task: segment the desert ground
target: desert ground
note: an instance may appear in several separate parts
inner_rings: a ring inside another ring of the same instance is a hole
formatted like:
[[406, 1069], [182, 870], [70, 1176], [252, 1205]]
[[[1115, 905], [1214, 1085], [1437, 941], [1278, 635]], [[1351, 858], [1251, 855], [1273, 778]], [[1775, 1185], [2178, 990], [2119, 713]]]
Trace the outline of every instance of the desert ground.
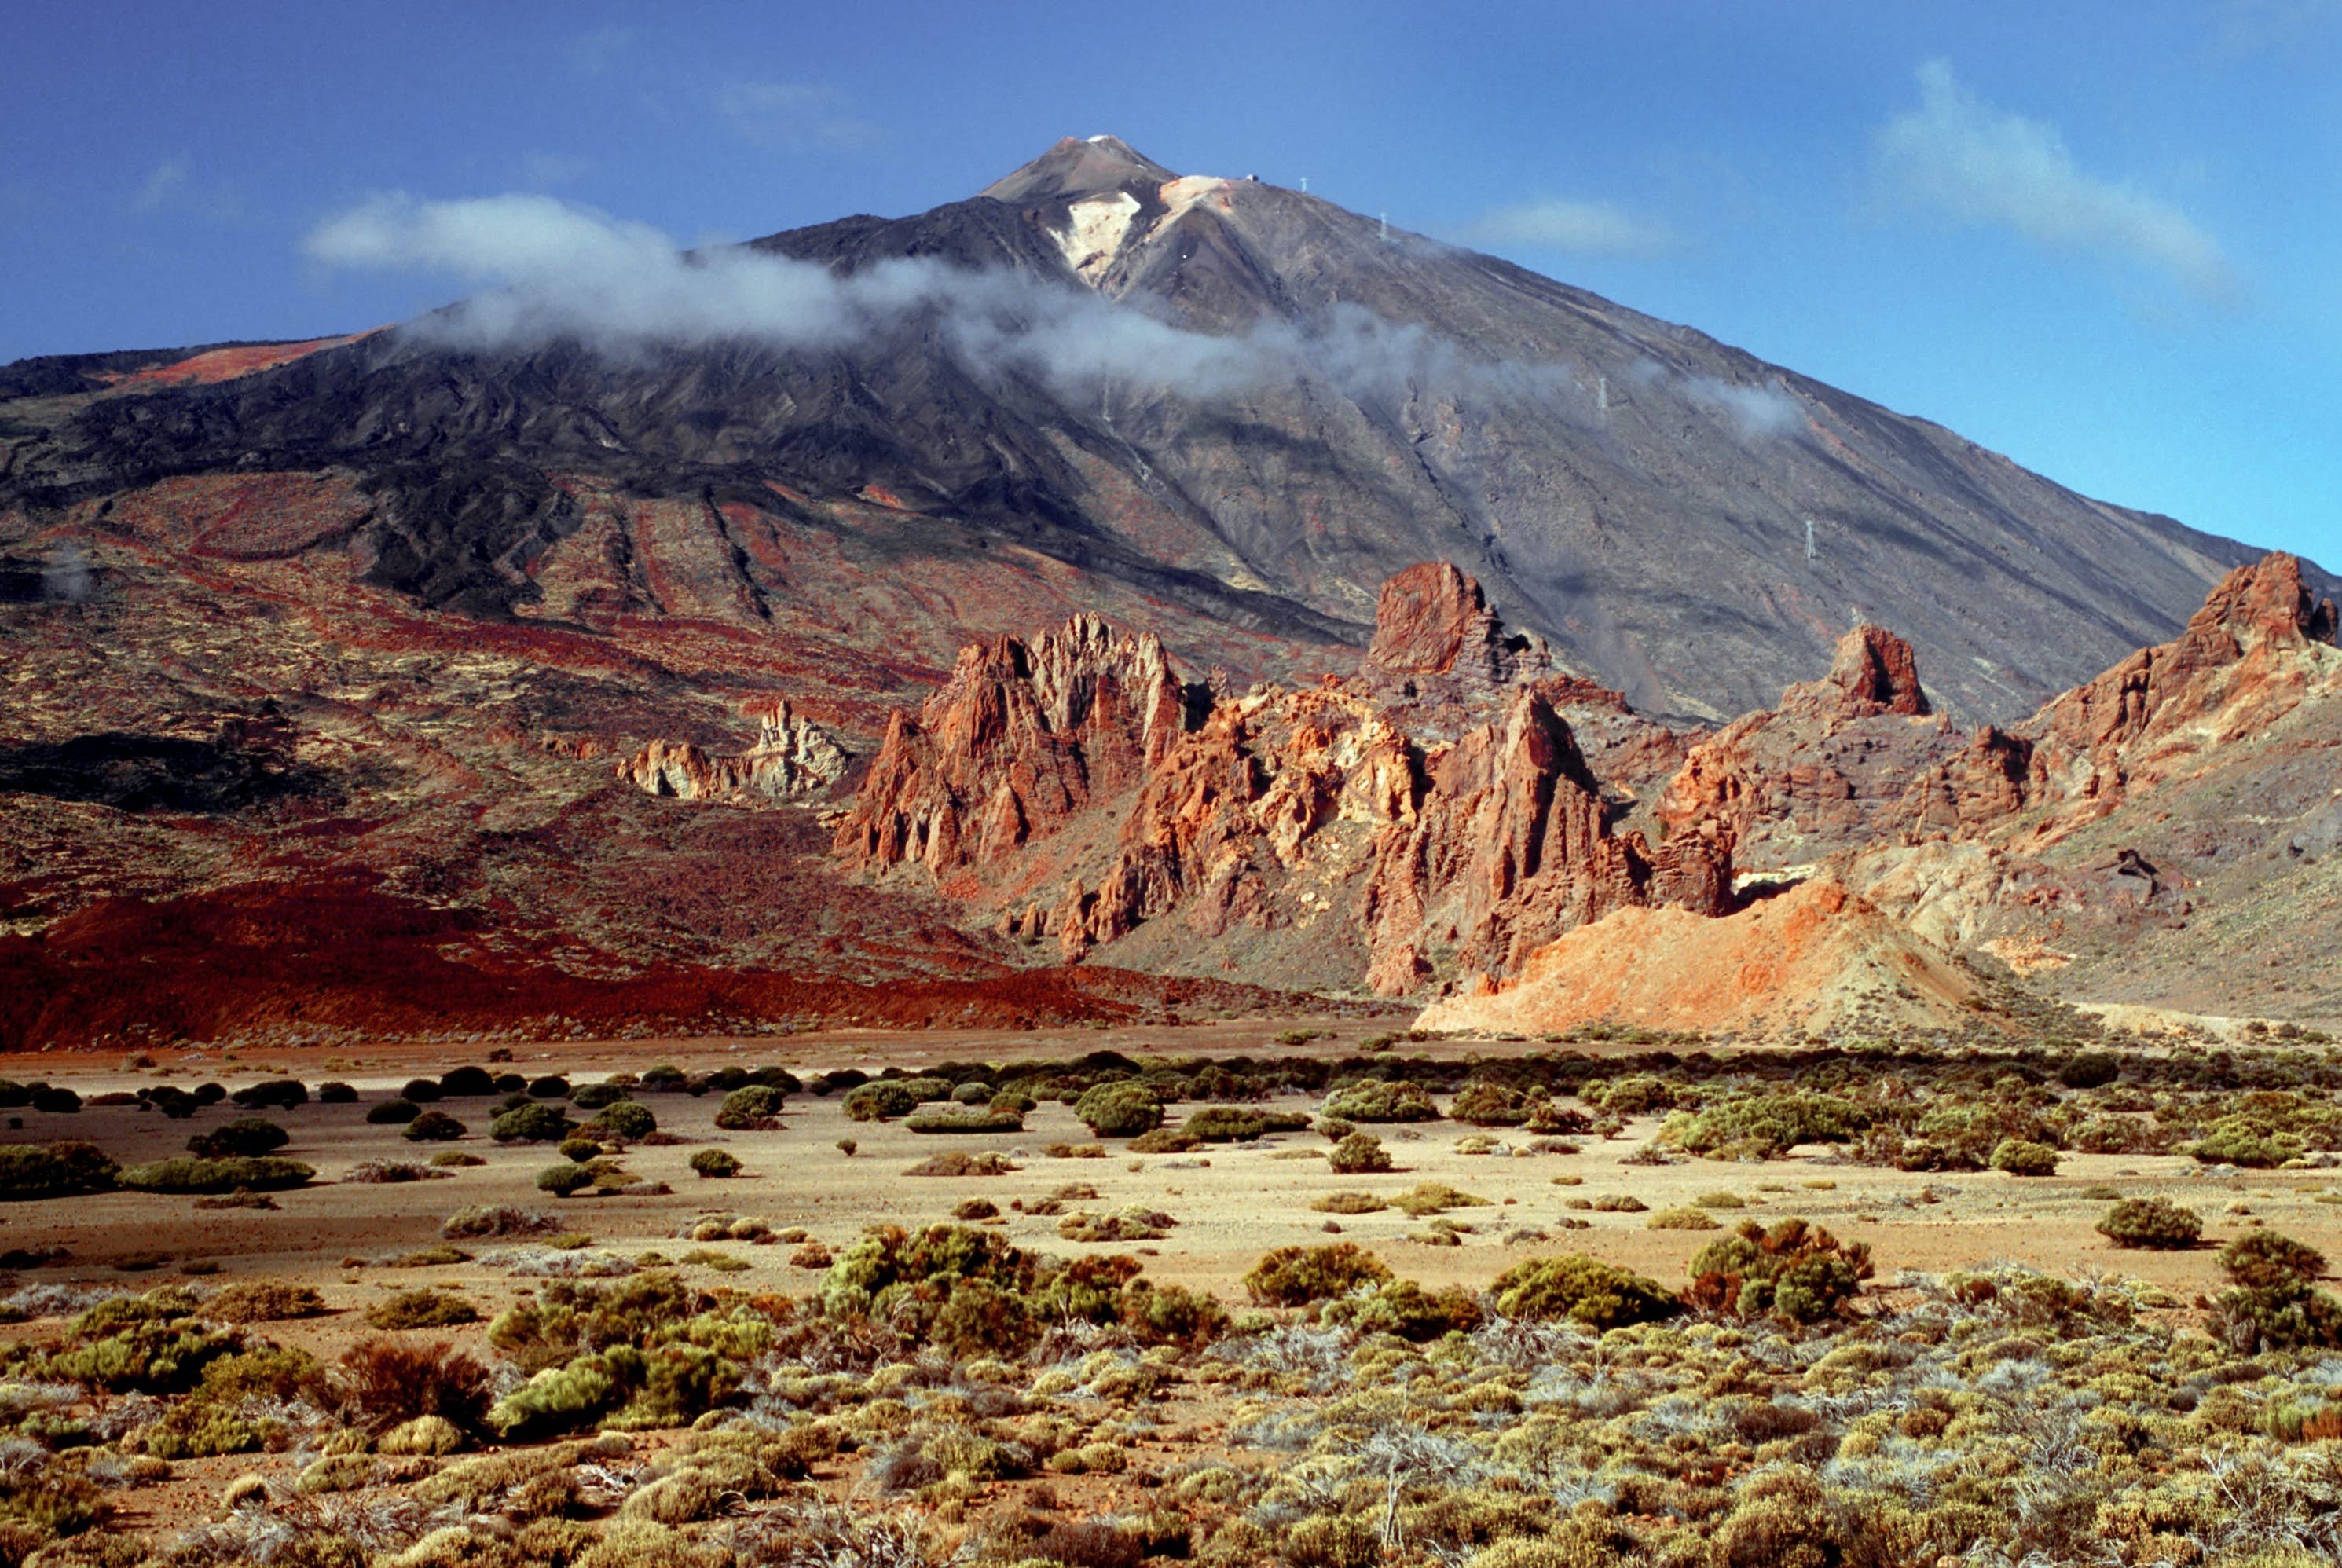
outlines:
[[[21, 1078], [79, 1094], [80, 1108], [6, 1112], [7, 1142], [94, 1144], [122, 1170], [120, 1185], [1, 1208], [0, 1403], [28, 1441], [0, 1507], [0, 1547], [29, 1563], [503, 1563], [1136, 1561], [1146, 1555], [1352, 1568], [1374, 1562], [1741, 1562], [1751, 1541], [1858, 1562], [2023, 1548], [2042, 1422], [2077, 1433], [2062, 1531], [2083, 1531], [2143, 1476], [2177, 1490], [2164, 1516], [2125, 1519], [2112, 1561], [2237, 1562], [2234, 1512], [2197, 1483], [2243, 1454], [2258, 1466], [2267, 1518], [2321, 1541], [2336, 1513], [2296, 1471], [2321, 1452], [2334, 1330], [2307, 1280], [2270, 1285], [2247, 1312], [2237, 1242], [2280, 1235], [2328, 1256], [2342, 1247], [2342, 1178], [2320, 1133], [2334, 1060], [2326, 1038], [2123, 1034], [1980, 1054], [1945, 1041], [1880, 1053], [1711, 1048], [1686, 1037], [1410, 1038], [1349, 1018], [1256, 1018], [1174, 1028], [816, 1034], [741, 1039], [209, 1049], [25, 1059]], [[1695, 1158], [1696, 1115], [1756, 1100], [1889, 1107], [1913, 1089], [1945, 1104], [2031, 1104], [2064, 1134], [2052, 1174], [1936, 1167], [1961, 1156], [1846, 1138]], [[1718, 1240], [1795, 1217], [1828, 1232], [1808, 1259], [1863, 1261], [1815, 1311], [1763, 1313], [1698, 1293]], [[606, 1309], [648, 1354], [730, 1342], [695, 1393], [651, 1395], [656, 1379], [547, 1415], [531, 1393], [626, 1352], [593, 1330], [547, 1347], [542, 1324]], [[256, 1114], [315, 1176], [269, 1193], [132, 1190], [208, 1133]], [[1155, 1084], [1166, 1133], [1211, 1104], [1285, 1117], [1276, 1130], [1183, 1146], [1095, 1133], [1073, 1107], [1088, 1082]], [[1425, 1119], [1361, 1124], [1391, 1168], [1336, 1174], [1326, 1113], [1347, 1084], [1431, 1084]], [[595, 1124], [571, 1096], [646, 1107], [656, 1128], [584, 1146], [490, 1134], [501, 1108], [532, 1104]], [[839, 1298], [839, 1284], [886, 1230], [976, 1252], [891, 1295]], [[1506, 1293], [1538, 1262], [1586, 1258], [1652, 1289], [1648, 1310]], [[2119, 1246], [2098, 1228], [2115, 1202], [2171, 1199], [2203, 1220], [2194, 1245]], [[980, 1084], [959, 1104], [857, 1119], [846, 1104], [857, 1078]], [[1279, 1293], [1256, 1265], [1351, 1243], [1388, 1273]], [[1460, 1092], [1556, 1075], [1584, 1093], [1529, 1091], [1532, 1126], [1458, 1120]], [[363, 1373], [403, 1353], [424, 1390], [451, 1357], [474, 1363], [471, 1401], [366, 1391]], [[1001, 1084], [1044, 1090], [1017, 1129], [916, 1132], [920, 1116], [979, 1114]], [[1021, 1255], [1031, 1308], [967, 1322], [949, 1309]], [[1114, 1257], [1145, 1280], [1078, 1313], [1043, 1290]], [[2284, 1142], [2258, 1169], [2207, 1154], [2222, 1112]], [[428, 1101], [413, 1084], [466, 1066], [527, 1086]], [[383, 1109], [405, 1093], [462, 1133], [422, 1142]], [[1929, 1502], [1954, 1469], [1999, 1466], [1965, 1510]], [[2086, 1152], [2125, 1118], [2178, 1129], [2128, 1152]], [[145, 1334], [157, 1324], [207, 1350], [175, 1378]], [[43, 1470], [88, 1506], [46, 1515], [23, 1503]], [[555, 1196], [540, 1174], [592, 1162], [608, 1189]], [[1892, 1492], [1901, 1513], [1857, 1526], [1849, 1499]], [[1863, 1469], [1883, 1453], [1938, 1476], [1888, 1483]], [[1219, 1302], [1199, 1320], [1144, 1293], [1148, 1284]], [[231, 1097], [167, 1116], [162, 1103], [207, 1082]], [[796, 1087], [718, 1125], [757, 1078]], [[242, 1104], [255, 1085], [296, 1084], [304, 1102]], [[936, 1155], [968, 1155], [982, 1174], [921, 1174]], [[1311, 1091], [1246, 1088], [1260, 1074], [1316, 1079]], [[697, 1174], [708, 1150], [739, 1162], [728, 1177]]]

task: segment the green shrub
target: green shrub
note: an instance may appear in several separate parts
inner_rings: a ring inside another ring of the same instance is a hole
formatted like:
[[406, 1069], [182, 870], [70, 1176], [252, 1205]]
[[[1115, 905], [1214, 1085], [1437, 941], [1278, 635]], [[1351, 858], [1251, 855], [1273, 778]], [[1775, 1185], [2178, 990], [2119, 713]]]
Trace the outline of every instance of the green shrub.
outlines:
[[1015, 1112], [984, 1111], [939, 1111], [913, 1114], [904, 1123], [906, 1129], [916, 1134], [993, 1134], [1022, 1132], [1024, 1124], [1023, 1114]]
[[656, 1131], [656, 1117], [650, 1108], [636, 1102], [621, 1100], [602, 1106], [590, 1124], [593, 1130], [613, 1138], [630, 1143], [638, 1142]]
[[[715, 1120], [716, 1125], [725, 1130], [755, 1130], [771, 1127], [785, 1104], [785, 1095], [779, 1091], [763, 1084], [749, 1084], [727, 1092]], [[848, 1106], [851, 1115], [853, 1101], [849, 1096]]]
[[875, 1226], [835, 1259], [821, 1290], [822, 1310], [833, 1316], [867, 1316], [890, 1323], [914, 1339], [926, 1339], [947, 1350], [1011, 1353], [1029, 1343], [1042, 1326], [1026, 1298], [1041, 1276], [1041, 1259], [1013, 1245], [996, 1231], [939, 1223], [914, 1233], [896, 1226]]
[[402, 1134], [404, 1140], [415, 1142], [449, 1142], [464, 1137], [467, 1131], [465, 1124], [447, 1113], [431, 1109], [419, 1114], [407, 1124]]
[[376, 1125], [406, 1124], [421, 1114], [421, 1106], [401, 1096], [369, 1106], [365, 1118], [368, 1124]]
[[742, 1168], [742, 1162], [727, 1152], [720, 1149], [708, 1148], [696, 1151], [689, 1160], [690, 1168], [703, 1179], [727, 1179], [736, 1176]]
[[987, 1104], [989, 1108], [996, 1111], [1012, 1111], [1021, 1114], [1029, 1114], [1037, 1108], [1038, 1102], [1031, 1095], [1015, 1088], [1004, 1088], [993, 1095]]
[[1135, 1137], [1153, 1131], [1162, 1124], [1165, 1112], [1153, 1092], [1141, 1084], [1124, 1082], [1098, 1084], [1083, 1094], [1074, 1106], [1075, 1114], [1100, 1137]]
[[2200, 1163], [2232, 1164], [2247, 1168], [2273, 1168], [2300, 1155], [2306, 1146], [2303, 1139], [2291, 1132], [2283, 1131], [2258, 1118], [2240, 1114], [2219, 1117], [2186, 1152]]
[[1353, 1132], [1338, 1141], [1327, 1154], [1327, 1167], [1335, 1174], [1358, 1174], [1386, 1173], [1394, 1168], [1391, 1157], [1376, 1135], [1361, 1132]]
[[1499, 1276], [1493, 1287], [1496, 1309], [1508, 1316], [1538, 1320], [1568, 1319], [1597, 1331], [1671, 1317], [1682, 1312], [1682, 1303], [1660, 1283], [1581, 1253], [1524, 1261]]
[[865, 1084], [850, 1091], [843, 1103], [845, 1113], [852, 1120], [866, 1122], [886, 1120], [906, 1115], [916, 1110], [920, 1101], [917, 1095], [896, 1082], [879, 1080]]
[[1386, 1201], [1371, 1193], [1360, 1191], [1330, 1193], [1312, 1200], [1309, 1206], [1314, 1212], [1333, 1213], [1359, 1214], [1379, 1212], [1388, 1207]]
[[495, 1081], [486, 1069], [476, 1065], [465, 1065], [449, 1070], [439, 1078], [438, 1086], [444, 1098], [484, 1098], [495, 1093]]
[[1325, 1116], [1357, 1123], [1383, 1124], [1420, 1122], [1439, 1119], [1440, 1114], [1430, 1094], [1423, 1085], [1409, 1081], [1389, 1082], [1372, 1080], [1350, 1084], [1330, 1097], [1321, 1110]]
[[2114, 1204], [2095, 1228], [2119, 1248], [2180, 1250], [2197, 1245], [2204, 1224], [2198, 1214], [2164, 1198], [2127, 1199]]
[[487, 1413], [486, 1423], [507, 1441], [525, 1441], [576, 1430], [616, 1407], [622, 1394], [616, 1381], [595, 1366], [582, 1364], [541, 1370], [528, 1382], [496, 1402]]
[[2119, 1076], [2121, 1066], [2120, 1059], [2109, 1051], [2085, 1051], [2077, 1054], [2060, 1068], [2057, 1074], [2059, 1082], [2069, 1088], [2084, 1090], [2101, 1087], [2114, 1083]]
[[312, 1317], [322, 1314], [326, 1307], [321, 1293], [312, 1287], [290, 1285], [274, 1281], [249, 1281], [230, 1284], [220, 1291], [203, 1307], [204, 1315], [222, 1322], [243, 1324]]
[[1349, 1242], [1316, 1246], [1286, 1246], [1265, 1253], [1241, 1281], [1249, 1296], [1260, 1304], [1294, 1307], [1344, 1295], [1362, 1285], [1380, 1286], [1392, 1279], [1391, 1270], [1372, 1253]]
[[569, 1096], [570, 1103], [579, 1110], [599, 1112], [628, 1099], [626, 1088], [606, 1082], [603, 1084], [581, 1085], [575, 1088]]
[[1518, 1126], [1529, 1121], [1533, 1115], [1549, 1105], [1549, 1093], [1541, 1086], [1526, 1088], [1486, 1081], [1476, 1081], [1466, 1084], [1452, 1099], [1448, 1114], [1454, 1120], [1479, 1126]]
[[1421, 1218], [1444, 1213], [1453, 1208], [1491, 1206], [1491, 1200], [1466, 1193], [1443, 1183], [1420, 1183], [1415, 1187], [1392, 1198], [1392, 1204], [1412, 1218]]
[[1991, 1168], [2019, 1177], [2043, 1177], [2055, 1175], [2058, 1163], [2057, 1152], [2045, 1144], [2009, 1137], [1994, 1147], [1990, 1159]]
[[309, 1164], [285, 1158], [273, 1157], [206, 1159], [178, 1157], [121, 1170], [116, 1180], [123, 1188], [170, 1194], [214, 1194], [243, 1190], [260, 1192], [285, 1190], [306, 1184], [316, 1174]]
[[309, 1097], [305, 1086], [298, 1080], [281, 1078], [267, 1080], [243, 1087], [227, 1096], [234, 1104], [250, 1109], [293, 1109], [306, 1103]]
[[1201, 1143], [1246, 1141], [1269, 1134], [1305, 1131], [1312, 1121], [1307, 1114], [1274, 1112], [1242, 1106], [1216, 1105], [1197, 1110], [1186, 1119], [1179, 1131], [1186, 1139]]
[[428, 1163], [433, 1167], [454, 1168], [468, 1168], [480, 1166], [486, 1163], [483, 1157], [470, 1153], [458, 1151], [442, 1151], [431, 1156]]
[[2314, 1248], [2275, 1232], [2261, 1231], [2237, 1237], [2219, 1248], [2218, 1262], [2235, 1284], [2248, 1290], [2277, 1291], [2304, 1289], [2326, 1272], [2327, 1259]]
[[0, 1145], [0, 1201], [22, 1201], [59, 1197], [113, 1189], [119, 1170], [115, 1162], [95, 1145], [81, 1141], [64, 1141], [43, 1145], [20, 1144]]
[[1429, 1292], [1412, 1280], [1393, 1280], [1370, 1292], [1357, 1292], [1326, 1303], [1319, 1314], [1325, 1323], [1347, 1325], [1365, 1333], [1390, 1333], [1417, 1343], [1436, 1339], [1451, 1332], [1470, 1332], [1480, 1324], [1483, 1315], [1476, 1296], [1459, 1287], [1450, 1286]]
[[954, 1103], [964, 1105], [974, 1105], [986, 1104], [992, 1096], [993, 1092], [989, 1084], [974, 1080], [956, 1084], [948, 1097]]
[[566, 1196], [596, 1183], [596, 1173], [586, 1164], [569, 1163], [543, 1169], [536, 1176], [535, 1184], [539, 1191], [561, 1196]]
[[1752, 1317], [1772, 1315], [1793, 1323], [1814, 1323], [1839, 1313], [1875, 1271], [1867, 1243], [1841, 1243], [1826, 1229], [1792, 1216], [1767, 1226], [1752, 1220], [1742, 1222], [1735, 1235], [1706, 1243], [1688, 1263], [1693, 1305]]
[[499, 1143], [520, 1142], [560, 1143], [569, 1135], [575, 1124], [555, 1105], [540, 1102], [526, 1102], [496, 1116], [491, 1125], [490, 1135]]
[[1721, 1228], [1720, 1223], [1698, 1207], [1682, 1206], [1653, 1213], [1646, 1222], [1646, 1228], [1653, 1230], [1714, 1231]]
[[186, 1149], [201, 1158], [255, 1157], [271, 1154], [289, 1142], [289, 1134], [282, 1126], [260, 1117], [239, 1117], [187, 1139]]
[[375, 1328], [394, 1331], [460, 1325], [478, 1321], [478, 1312], [469, 1302], [455, 1294], [425, 1289], [399, 1293], [369, 1307], [364, 1314], [366, 1322]]
[[1801, 1144], [1846, 1144], [1868, 1124], [1867, 1115], [1853, 1103], [1833, 1094], [1797, 1093], [1736, 1095], [1671, 1119], [1662, 1131], [1661, 1140], [1693, 1154], [1721, 1159], [1775, 1159]]

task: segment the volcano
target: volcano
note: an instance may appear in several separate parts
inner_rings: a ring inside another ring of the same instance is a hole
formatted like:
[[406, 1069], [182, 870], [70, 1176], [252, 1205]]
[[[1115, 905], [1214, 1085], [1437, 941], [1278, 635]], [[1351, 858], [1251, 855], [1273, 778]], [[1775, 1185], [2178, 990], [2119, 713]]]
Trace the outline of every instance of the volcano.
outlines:
[[[0, 374], [10, 409], [0, 511], [52, 522], [83, 503], [179, 478], [257, 472], [328, 474], [356, 496], [355, 524], [299, 546], [355, 554], [368, 580], [435, 611], [606, 625], [622, 614], [718, 622], [753, 638], [806, 586], [779, 564], [783, 534], [985, 591], [982, 552], [1005, 546], [1062, 568], [1085, 607], [1112, 610], [1126, 591], [1199, 624], [1341, 654], [1366, 638], [1378, 584], [1411, 562], [1449, 559], [1479, 581], [1507, 624], [1545, 636], [1564, 663], [1659, 714], [1715, 721], [1767, 702], [1862, 620], [1897, 627], [1927, 663], [1937, 700], [1959, 719], [2011, 721], [2138, 646], [2173, 637], [2212, 583], [2258, 551], [2069, 492], [1946, 431], [1510, 264], [1386, 227], [1317, 197], [1251, 180], [1177, 175], [1113, 137], [1065, 141], [972, 198], [902, 219], [856, 216], [751, 241], [744, 252], [865, 277], [908, 263], [1014, 285], [1015, 331], [1135, 317], [1193, 344], [1248, 345], [1257, 374], [1208, 387], [1139, 354], [1070, 381], [1019, 358], [988, 365], [930, 307], [813, 346], [717, 334], [611, 353], [573, 334], [483, 343], [433, 331], [433, 323], [311, 344], [26, 362]], [[679, 544], [627, 512], [627, 502], [671, 503], [698, 517]], [[934, 628], [944, 644], [990, 628], [962, 613]]]

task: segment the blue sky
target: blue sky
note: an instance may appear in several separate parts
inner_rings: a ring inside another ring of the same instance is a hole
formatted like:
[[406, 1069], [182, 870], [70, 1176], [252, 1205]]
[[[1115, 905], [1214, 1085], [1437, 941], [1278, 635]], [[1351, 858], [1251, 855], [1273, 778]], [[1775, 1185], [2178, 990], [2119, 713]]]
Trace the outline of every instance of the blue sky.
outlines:
[[2088, 494], [2342, 564], [2342, 0], [2205, 0], [2194, 5], [775, 5], [345, 7], [215, 3], [18, 6], [0, 72], [0, 356], [320, 334], [402, 318], [462, 292], [451, 278], [325, 270], [301, 246], [321, 223], [390, 191], [432, 200], [540, 192], [689, 240], [749, 236], [854, 212], [906, 213], [969, 195], [1063, 135], [1113, 132], [1183, 173], [1260, 174], [1427, 234], [1480, 246], [1959, 432]]

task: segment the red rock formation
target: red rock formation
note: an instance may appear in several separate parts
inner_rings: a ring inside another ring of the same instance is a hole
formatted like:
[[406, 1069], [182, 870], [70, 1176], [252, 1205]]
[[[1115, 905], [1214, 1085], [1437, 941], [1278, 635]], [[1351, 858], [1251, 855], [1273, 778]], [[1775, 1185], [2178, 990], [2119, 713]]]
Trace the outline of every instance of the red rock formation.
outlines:
[[1479, 584], [1445, 561], [1419, 564], [1404, 569], [1383, 584], [1378, 595], [1376, 627], [1361, 674], [1396, 678], [1452, 676], [1465, 690], [1498, 688], [1552, 669], [1551, 656], [1539, 638], [1507, 633], [1500, 618], [1487, 604]]
[[844, 775], [848, 755], [822, 727], [794, 713], [786, 698], [775, 697], [746, 704], [744, 714], [759, 720], [759, 738], [754, 746], [739, 755], [712, 756], [697, 744], [655, 740], [616, 766], [616, 776], [650, 794], [695, 800], [780, 799], [814, 793]]
[[937, 874], [999, 861], [1096, 801], [1136, 784], [1173, 745], [1185, 716], [1185, 694], [1155, 635], [1119, 634], [1094, 616], [1077, 616], [1030, 645], [1005, 637], [965, 648], [949, 679], [924, 704], [916, 722], [896, 712], [852, 810], [836, 832], [836, 850], [856, 867], [879, 870], [916, 860]]
[[2228, 573], [2174, 642], [2140, 651], [2096, 679], [2053, 700], [2019, 730], [2035, 745], [2030, 794], [2056, 804], [2062, 800], [2084, 821], [2111, 809], [2135, 786], [2173, 768], [2174, 759], [2254, 734], [2294, 709], [2321, 669], [2332, 673], [2311, 651], [2336, 645], [2337, 614], [2333, 600], [2315, 600], [2304, 584], [2297, 557], [2274, 554]]
[[1837, 688], [1836, 714], [1849, 718], [1882, 714], [1925, 715], [1932, 711], [1918, 681], [1914, 652], [1905, 640], [1880, 627], [1866, 624], [1852, 630], [1840, 641], [1825, 684]]
[[[1266, 687], [1216, 703], [1193, 729], [1182, 727], [1182, 690], [1156, 649], [1134, 659], [1129, 641], [1074, 638], [1083, 669], [1116, 669], [1095, 700], [1044, 723], [1020, 706], [1030, 685], [1013, 644], [971, 650], [916, 724], [899, 715], [836, 842], [849, 861], [877, 868], [916, 858], [945, 876], [966, 868], [1008, 894], [996, 928], [1026, 943], [1052, 936], [1069, 961], [1168, 916], [1204, 942], [1248, 927], [1269, 932], [1328, 914], [1339, 886], [1363, 934], [1368, 981], [1390, 992], [1464, 968], [1507, 971], [1537, 944], [1609, 910], [1656, 898], [1714, 914], [1730, 905], [1730, 835], [1712, 829], [1677, 833], [1654, 854], [1640, 834], [1612, 836], [1600, 787], [1540, 680], [1509, 687], [1500, 719], [1467, 726], [1455, 741], [1411, 739], [1391, 718], [1426, 711], [1417, 693], [1387, 710], [1373, 700], [1383, 680], [1299, 690]], [[1477, 682], [1521, 656], [1468, 579], [1443, 565], [1411, 569], [1383, 594], [1378, 655], [1430, 681], [1469, 671]], [[1465, 721], [1469, 709], [1453, 693], [1433, 704], [1443, 720]], [[1066, 831], [1091, 805], [1115, 814], [1077, 833]], [[1054, 898], [1019, 902], [1044, 884], [1061, 889]], [[1154, 693], [1147, 702], [1103, 699], [1135, 689]], [[1111, 851], [1087, 859], [1079, 846], [1104, 839]], [[1563, 694], [1588, 701], [1590, 690], [1563, 681]]]

